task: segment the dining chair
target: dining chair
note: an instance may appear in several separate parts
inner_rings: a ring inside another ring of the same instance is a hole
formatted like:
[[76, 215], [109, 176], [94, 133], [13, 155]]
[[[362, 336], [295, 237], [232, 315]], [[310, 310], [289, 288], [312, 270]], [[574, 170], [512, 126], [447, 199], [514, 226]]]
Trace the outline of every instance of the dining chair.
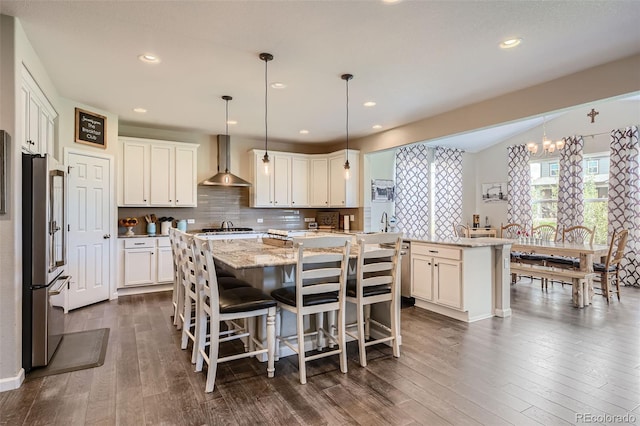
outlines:
[[[531, 237], [535, 240], [539, 240], [545, 242], [553, 242], [557, 241], [557, 227], [549, 224], [544, 224], [531, 228]], [[534, 253], [524, 253], [519, 257], [523, 263], [545, 265], [554, 258], [553, 256]], [[541, 289], [548, 288], [548, 278], [540, 278], [541, 284]]]
[[[400, 332], [400, 254], [402, 243], [402, 233], [378, 233], [358, 236], [359, 253], [356, 271], [357, 275], [356, 280], [347, 280], [346, 297], [346, 302], [355, 305], [357, 320], [355, 324], [346, 327], [357, 326], [357, 332], [353, 333], [347, 330], [345, 333], [358, 341], [360, 364], [363, 368], [367, 365], [366, 346], [387, 342], [391, 342], [394, 357], [400, 357], [400, 344], [399, 340]], [[386, 303], [390, 318], [388, 326], [370, 318], [372, 304]], [[370, 341], [370, 328], [372, 324], [384, 332], [384, 336]]]
[[509, 223], [505, 225], [501, 224], [500, 233], [500, 238], [504, 238], [513, 239], [520, 237], [519, 236], [527, 234], [527, 228], [523, 225], [515, 223]]
[[542, 241], [549, 242], [553, 242], [557, 241], [558, 236], [558, 232], [557, 227], [549, 224], [543, 224], [532, 228], [531, 235], [534, 239], [538, 239]]
[[[274, 377], [275, 367], [275, 327], [276, 301], [260, 290], [251, 286], [235, 287], [226, 290], [218, 283], [212, 252], [209, 246], [209, 241], [197, 237], [192, 239], [192, 249], [195, 261], [195, 275], [200, 287], [198, 296], [196, 354], [196, 371], [202, 371], [205, 361], [208, 366], [205, 388], [206, 393], [214, 391], [218, 363], [267, 354], [267, 377]], [[220, 357], [220, 344], [242, 338], [250, 344], [244, 344], [244, 351]], [[255, 321], [259, 318], [266, 318], [266, 344], [257, 338]], [[221, 323], [233, 325], [221, 331]], [[238, 323], [238, 319], [243, 319], [243, 324]]]
[[563, 229], [562, 234], [562, 241], [565, 242], [580, 244], [588, 244], [592, 245], [595, 235], [595, 226], [591, 228], [581, 225], [569, 227]]
[[193, 236], [177, 230], [179, 238], [179, 263], [181, 276], [180, 280], [183, 286], [184, 298], [181, 317], [182, 328], [181, 339], [181, 349], [188, 349], [189, 340], [193, 341], [193, 346], [191, 360], [192, 364], [196, 362], [198, 327], [196, 319], [196, 314], [198, 310], [198, 285], [195, 268], [195, 263], [193, 255], [192, 244]]
[[455, 224], [453, 225], [454, 229], [454, 235], [457, 237], [464, 237], [468, 238], [469, 236], [469, 227], [463, 224]]
[[[616, 293], [619, 302], [620, 301], [619, 272], [621, 262], [625, 255], [625, 250], [628, 237], [628, 231], [627, 229], [618, 232], [614, 232], [611, 239], [609, 248], [605, 263], [594, 263], [593, 266], [594, 271], [600, 273], [601, 288], [600, 289], [608, 304], [612, 293]], [[613, 284], [615, 284], [615, 290], [611, 289]]]
[[[338, 354], [340, 358], [340, 371], [347, 373], [347, 365], [345, 331], [345, 291], [351, 236], [332, 236], [324, 237], [294, 238], [294, 249], [297, 257], [294, 286], [285, 286], [271, 292], [272, 297], [278, 301], [277, 324], [281, 323], [279, 318], [283, 309], [296, 315], [296, 335], [282, 336], [279, 329], [277, 332], [276, 353], [279, 354], [279, 344], [282, 343], [298, 354], [299, 379], [301, 384], [306, 384], [306, 362], [320, 358]], [[316, 323], [316, 330], [305, 334], [304, 317], [308, 315], [317, 315], [329, 312], [335, 312], [337, 319], [337, 339], [330, 330]], [[320, 348], [322, 340], [327, 339], [332, 343], [328, 350], [307, 356], [305, 346], [305, 336], [316, 336], [316, 348]]]

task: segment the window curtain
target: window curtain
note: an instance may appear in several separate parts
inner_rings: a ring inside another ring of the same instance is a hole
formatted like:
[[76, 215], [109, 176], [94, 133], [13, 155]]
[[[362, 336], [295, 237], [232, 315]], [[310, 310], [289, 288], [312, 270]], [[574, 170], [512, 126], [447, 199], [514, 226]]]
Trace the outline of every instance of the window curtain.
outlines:
[[435, 200], [434, 210], [435, 226], [435, 238], [449, 238], [454, 236], [454, 226], [458, 224], [462, 223], [462, 195], [463, 191], [462, 180], [462, 150], [437, 147], [435, 150], [434, 160], [435, 174], [434, 190]]
[[425, 236], [431, 235], [430, 228], [430, 199], [432, 150], [424, 145], [420, 144], [401, 148], [396, 151], [396, 187], [395, 214], [398, 229], [402, 230], [405, 234]]
[[558, 195], [557, 220], [558, 231], [560, 232], [565, 228], [577, 225], [582, 225], [584, 221], [584, 195], [583, 150], [584, 144], [582, 136], [565, 137], [565, 147], [560, 151], [559, 168]]
[[524, 225], [526, 229], [530, 228], [532, 224], [531, 178], [530, 163], [529, 165], [530, 155], [526, 145], [508, 146], [508, 171], [507, 194], [507, 219], [508, 223], [516, 223]]
[[637, 256], [640, 248], [640, 176], [639, 163], [640, 159], [639, 134], [638, 126], [632, 126], [624, 129], [615, 130], [611, 132], [611, 144], [608, 201], [608, 233], [611, 238], [613, 231], [629, 230], [625, 257], [622, 261], [620, 275], [621, 282], [627, 285], [640, 286], [640, 261]]

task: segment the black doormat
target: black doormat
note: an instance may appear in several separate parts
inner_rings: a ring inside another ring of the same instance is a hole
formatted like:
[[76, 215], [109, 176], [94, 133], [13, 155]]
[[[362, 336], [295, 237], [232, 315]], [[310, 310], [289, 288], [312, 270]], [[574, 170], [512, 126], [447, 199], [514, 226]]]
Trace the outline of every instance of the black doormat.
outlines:
[[45, 367], [34, 369], [27, 374], [27, 379], [59, 374], [84, 369], [93, 368], [103, 365], [106, 353], [109, 334], [109, 327], [100, 329], [77, 332], [64, 334], [59, 346], [53, 356], [49, 364]]

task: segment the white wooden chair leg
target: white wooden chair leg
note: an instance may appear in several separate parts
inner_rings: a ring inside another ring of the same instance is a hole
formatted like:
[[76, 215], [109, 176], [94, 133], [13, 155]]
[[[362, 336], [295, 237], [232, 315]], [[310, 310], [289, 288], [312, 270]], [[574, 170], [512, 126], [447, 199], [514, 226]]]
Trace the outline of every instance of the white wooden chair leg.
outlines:
[[209, 362], [206, 381], [205, 392], [209, 393], [214, 390], [215, 381], [217, 372], [217, 363], [219, 348], [219, 343], [220, 323], [216, 320], [212, 320], [210, 327], [211, 343], [210, 341], [208, 356], [209, 354]]
[[297, 315], [297, 345], [298, 349], [299, 369], [299, 376], [301, 384], [306, 384], [306, 366], [305, 351], [304, 330], [304, 326], [303, 315]]
[[204, 358], [201, 351], [205, 350], [206, 346], [206, 335], [208, 319], [208, 315], [204, 312], [195, 320], [199, 323], [197, 340], [197, 345], [193, 345], [196, 347], [196, 366], [195, 371], [198, 372], [202, 371], [204, 360]]
[[393, 357], [400, 357], [400, 315], [398, 303], [394, 303], [390, 303], [391, 307], [391, 311], [390, 326], [391, 332], [393, 339]]
[[320, 312], [315, 314], [316, 330], [317, 331], [316, 338], [316, 349], [320, 351], [324, 349], [325, 343], [325, 337], [323, 331], [325, 326], [324, 321], [324, 312]]
[[186, 350], [188, 345], [189, 337], [187, 333], [190, 329], [191, 317], [191, 302], [186, 300], [186, 297], [183, 304], [184, 309], [183, 311], [184, 321], [182, 325], [182, 334], [181, 349]]
[[370, 338], [370, 323], [371, 309], [371, 305], [364, 305], [364, 312], [365, 330], [364, 335], [365, 333], [365, 338], [368, 339]]
[[[326, 313], [327, 317], [327, 328], [326, 328], [331, 336], [335, 337], [337, 336], [336, 329], [336, 311], [330, 311]], [[335, 345], [332, 340], [329, 340], [329, 345], [328, 345], [330, 349], [333, 349]]]
[[[192, 348], [191, 364], [195, 364], [197, 359], [198, 346], [199, 342], [200, 324], [198, 317], [200, 313], [199, 304], [198, 300], [193, 304], [195, 305], [194, 320], [193, 319], [194, 326], [194, 330], [193, 334], [194, 340]], [[205, 326], [205, 336], [206, 334], [206, 324]], [[200, 297], [197, 294], [196, 297]]]
[[[248, 347], [248, 351], [251, 352], [255, 350], [255, 344], [253, 338], [256, 338], [256, 318], [246, 318], [245, 321], [246, 328], [249, 335], [247, 339]], [[245, 347], [247, 346], [246, 344]]]
[[343, 373], [347, 373], [347, 352], [346, 348], [345, 327], [345, 307], [343, 306], [338, 313], [338, 338], [340, 353], [340, 368]]
[[[275, 313], [275, 336], [274, 351], [274, 355], [275, 361], [279, 361], [280, 351], [280, 342], [279, 338], [281, 337], [281, 309], [277, 306]], [[268, 334], [268, 328], [267, 330], [267, 336]], [[268, 326], [268, 321], [267, 324]]]
[[274, 349], [275, 351], [275, 340], [276, 342], [275, 333], [276, 311], [275, 307], [273, 307], [268, 309], [266, 321], [267, 347], [267, 373], [269, 378], [274, 377], [275, 368], [274, 364], [275, 356]]
[[357, 312], [357, 330], [358, 342], [360, 365], [364, 368], [367, 364], [366, 357], [366, 348], [365, 344], [366, 340], [365, 335], [365, 317], [364, 306], [359, 303], [356, 304]]

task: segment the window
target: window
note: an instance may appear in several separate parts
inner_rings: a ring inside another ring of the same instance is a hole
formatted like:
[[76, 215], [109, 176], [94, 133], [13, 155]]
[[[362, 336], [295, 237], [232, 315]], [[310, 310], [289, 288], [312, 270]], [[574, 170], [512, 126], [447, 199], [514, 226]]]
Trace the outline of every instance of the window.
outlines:
[[[607, 226], [608, 220], [607, 213], [608, 189], [609, 153], [600, 153], [585, 156], [583, 167], [585, 171], [584, 182], [584, 226], [596, 227], [594, 242], [600, 244], [607, 244]], [[533, 226], [545, 224], [557, 225], [557, 209], [559, 162], [543, 161], [531, 161], [531, 163]]]

